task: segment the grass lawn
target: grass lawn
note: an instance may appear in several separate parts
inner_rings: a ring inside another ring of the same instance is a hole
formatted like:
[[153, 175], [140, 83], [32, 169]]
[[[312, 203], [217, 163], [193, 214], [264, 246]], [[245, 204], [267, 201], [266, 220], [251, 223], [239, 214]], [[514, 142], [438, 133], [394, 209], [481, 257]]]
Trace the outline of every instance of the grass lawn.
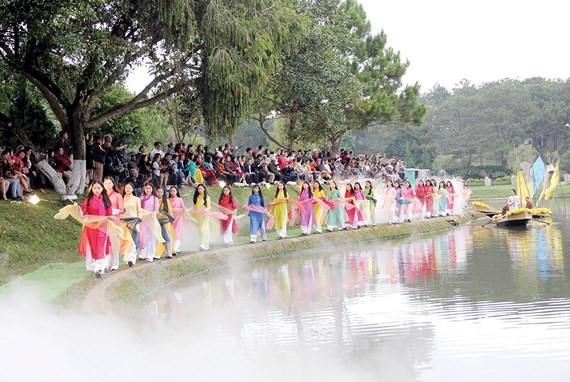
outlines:
[[[479, 185], [468, 186], [473, 192], [471, 199], [474, 200], [483, 199], [498, 198], [506, 200], [510, 194], [511, 189], [516, 187], [512, 185], [509, 184], [505, 185], [494, 185], [486, 187], [487, 186]], [[561, 185], [559, 184], [553, 193], [554, 197], [559, 196], [566, 196], [570, 195], [570, 184]]]
[[[72, 219], [58, 220], [52, 218], [63, 205], [58, 194], [47, 189], [46, 192], [37, 194], [41, 199], [40, 203], [35, 206], [28, 203], [11, 203], [7, 201], [0, 201], [0, 286], [19, 276], [33, 271], [49, 264], [60, 263], [77, 263], [84, 259], [76, 252], [81, 232], [81, 225]], [[248, 228], [249, 220], [245, 218], [240, 221], [240, 231], [236, 239], [236, 245], [249, 242]], [[233, 194], [238, 200], [240, 208], [245, 205], [251, 192], [251, 188], [233, 188]], [[192, 206], [193, 188], [182, 188], [181, 193], [187, 207]], [[208, 189], [212, 201], [218, 203], [221, 187], [213, 187]], [[262, 191], [267, 201], [273, 200], [275, 193], [275, 186], [268, 189], [263, 187]], [[297, 199], [299, 194], [298, 188], [287, 186], [290, 197]], [[292, 228], [289, 232], [291, 236], [299, 236], [301, 231], [297, 228]], [[278, 238], [274, 230], [268, 236], [270, 240]], [[77, 202], [82, 203], [82, 197]]]

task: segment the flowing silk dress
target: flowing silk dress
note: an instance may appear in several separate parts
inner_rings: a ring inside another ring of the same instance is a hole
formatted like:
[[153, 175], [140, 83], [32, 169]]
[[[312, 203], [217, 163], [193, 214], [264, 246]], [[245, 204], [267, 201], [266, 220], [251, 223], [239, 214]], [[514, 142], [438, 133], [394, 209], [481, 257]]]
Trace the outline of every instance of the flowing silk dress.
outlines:
[[182, 227], [183, 229], [184, 214], [185, 204], [183, 199], [177, 196], [170, 196], [169, 198], [175, 219], [172, 224], [174, 231], [174, 253], [180, 253], [181, 251]]
[[455, 196], [454, 197], [455, 191], [453, 185], [449, 185], [451, 186], [447, 186], [447, 194], [448, 192], [447, 199], [447, 212], [448, 214], [452, 214], [453, 212]]
[[273, 208], [273, 213], [275, 221], [275, 228], [280, 238], [287, 238], [287, 226], [288, 214], [287, 199], [285, 196], [283, 191], [279, 191], [273, 202], [276, 203]]
[[447, 198], [448, 192], [447, 194], [447, 190], [444, 186], [444, 188], [438, 188], [437, 192], [439, 196], [439, 214], [444, 217], [447, 213], [447, 205], [448, 203]]
[[[120, 216], [124, 211], [124, 203], [122, 195], [112, 190], [107, 192], [110, 202], [111, 200], [112, 213], [115, 218], [115, 223], [117, 226], [121, 226]], [[112, 251], [108, 260], [112, 270], [117, 270], [119, 266], [120, 254], [120, 247]]]
[[[208, 250], [210, 242], [210, 216], [201, 214], [193, 214], [193, 217], [198, 221], [197, 225], [199, 237], [199, 245], [201, 250]], [[210, 198], [211, 197], [207, 196], [206, 201], [207, 206], [205, 206], [204, 198], [203, 194], [199, 194], [194, 208], [200, 210], [207, 210], [207, 211], [211, 209], [211, 203]]]
[[[155, 258], [158, 240], [153, 231], [144, 223], [140, 228], [141, 240], [140, 238], [141, 252], [139, 258], [152, 262]], [[147, 211], [154, 215], [158, 214], [159, 208], [159, 201], [157, 197], [153, 195], [147, 195], [143, 194], [141, 198], [141, 205], [142, 209]], [[153, 220], [157, 220], [155, 216]]]
[[[327, 224], [327, 229], [331, 232], [335, 226], [340, 230], [345, 228], [345, 223], [348, 218], [347, 214], [343, 205], [339, 202], [334, 209], [330, 209], [327, 214], [326, 218]], [[328, 195], [329, 203], [336, 199], [341, 199], [341, 195], [340, 191], [336, 189], [332, 189]]]
[[[93, 226], [84, 225], [79, 245], [78, 252], [86, 258], [86, 269], [90, 271], [103, 273], [108, 264], [106, 257], [111, 247], [109, 237], [106, 231], [105, 224], [98, 228]], [[102, 196], [97, 196], [93, 195], [90, 202], [87, 198], [83, 201], [81, 209], [84, 216], [112, 216], [112, 210], [111, 206], [105, 208]], [[108, 224], [112, 224], [110, 221]]]
[[385, 200], [384, 203], [383, 208], [386, 212], [387, 217], [388, 215], [388, 220], [391, 225], [397, 223], [398, 217], [397, 219], [396, 189], [393, 187], [387, 187], [384, 192], [385, 196], [384, 195]]
[[[318, 203], [314, 203], [313, 208], [314, 223], [316, 226], [316, 232], [322, 232], [322, 225], [324, 224], [325, 216], [323, 207]], [[325, 199], [325, 194], [323, 190], [318, 189], [313, 193], [313, 197], [316, 198], [323, 200]]]
[[300, 210], [300, 214], [299, 223], [303, 234], [308, 235], [310, 234], [312, 223], [313, 225], [313, 207], [311, 202], [307, 202], [307, 200], [311, 199], [310, 195], [308, 190], [302, 190], [300, 194], [299, 201], [304, 210]]
[[[138, 225], [135, 221], [124, 221], [121, 223], [124, 233], [130, 236], [132, 240], [126, 240], [121, 243], [121, 251], [124, 255], [124, 260], [127, 264], [130, 260], [134, 264], [136, 260], [137, 251], [140, 247], [140, 235]], [[125, 196], [124, 203], [125, 212], [121, 216], [121, 218], [135, 218], [142, 219], [142, 208], [140, 199], [134, 195]]]
[[157, 245], [157, 257], [163, 256], [163, 254], [167, 257], [172, 257], [173, 251], [173, 245], [174, 230], [172, 225], [170, 221], [173, 216], [173, 212], [171, 204], [169, 199], [166, 200], [166, 205], [163, 204], [163, 201], [161, 197], [159, 205], [159, 213], [157, 214], [157, 218], [160, 224], [162, 236], [164, 240], [164, 244], [161, 243]]
[[[233, 243], [233, 239], [232, 235], [238, 233], [238, 227], [237, 223], [234, 218], [235, 216], [235, 212], [237, 209], [237, 200], [234, 196], [230, 202], [230, 196], [231, 195], [223, 195], [219, 203], [220, 206], [228, 210], [234, 211], [234, 214], [228, 214], [228, 220], [220, 220], [220, 232], [223, 238], [225, 244], [232, 245]], [[221, 212], [225, 213], [224, 211]]]
[[353, 222], [353, 227], [357, 227], [361, 224], [366, 222], [366, 215], [368, 207], [366, 202], [366, 198], [364, 190], [360, 189], [355, 191], [354, 195], [356, 200], [355, 204], [357, 208], [356, 209], [356, 213], [355, 220], [357, 220]]
[[421, 186], [419, 184], [416, 188], [416, 196], [418, 199], [420, 204], [419, 209], [420, 207], [420, 213], [423, 217], [423, 212], [424, 208], [426, 205], [426, 190], [425, 186]]
[[376, 216], [375, 211], [377, 203], [377, 199], [375, 197], [373, 190], [373, 188], [367, 188], [369, 189], [365, 189], [365, 196], [369, 203], [368, 204], [368, 223], [374, 225], [376, 224]]
[[426, 201], [426, 215], [427, 217], [431, 217], [433, 212], [433, 205], [434, 191], [434, 187], [432, 186], [427, 186], [425, 187]]
[[[250, 241], [255, 242], [257, 237], [258, 233], [260, 233], [263, 239], [266, 240], [265, 218], [265, 214], [261, 212], [249, 211], [248, 215], [250, 219], [250, 225], [249, 229], [250, 237]], [[266, 208], [265, 199], [262, 200], [260, 194], [259, 193], [255, 194], [251, 194], [248, 199], [248, 205], [252, 205], [264, 208]]]
[[345, 191], [344, 197], [348, 203], [356, 207], [353, 208], [349, 208], [345, 207], [346, 214], [348, 215], [348, 220], [347, 218], [346, 224], [349, 226], [353, 226], [353, 228], [356, 222], [356, 225], [358, 221], [356, 215], [357, 210], [355, 202], [355, 194], [348, 192], [350, 191]]

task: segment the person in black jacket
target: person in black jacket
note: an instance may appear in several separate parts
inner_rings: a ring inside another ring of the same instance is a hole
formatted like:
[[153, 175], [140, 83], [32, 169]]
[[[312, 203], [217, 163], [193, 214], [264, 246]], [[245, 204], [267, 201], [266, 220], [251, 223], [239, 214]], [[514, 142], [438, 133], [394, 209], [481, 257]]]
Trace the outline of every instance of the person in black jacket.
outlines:
[[103, 173], [106, 156], [106, 151], [102, 147], [104, 140], [99, 136], [94, 136], [94, 142], [91, 151], [93, 160], [94, 174], [94, 180], [98, 180], [103, 181]]

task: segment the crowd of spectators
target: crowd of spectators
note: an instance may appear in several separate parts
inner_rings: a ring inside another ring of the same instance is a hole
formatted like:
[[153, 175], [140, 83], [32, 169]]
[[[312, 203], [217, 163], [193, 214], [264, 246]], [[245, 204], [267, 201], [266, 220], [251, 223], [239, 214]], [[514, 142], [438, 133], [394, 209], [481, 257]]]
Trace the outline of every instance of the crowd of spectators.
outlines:
[[[247, 185], [280, 182], [319, 181], [325, 183], [333, 179], [381, 178], [393, 181], [403, 179], [404, 162], [394, 157], [355, 154], [351, 151], [342, 150], [337, 154], [316, 150], [273, 150], [263, 147], [241, 149], [227, 144], [211, 148], [200, 144], [195, 147], [182, 143], [169, 143], [165, 148], [161, 142], [154, 142], [152, 149], [142, 144], [136, 152], [128, 152], [124, 146], [114, 148], [112, 135], [100, 136], [86, 134], [86, 176], [87, 184], [94, 180], [102, 180], [108, 176], [113, 177], [118, 184], [129, 182], [133, 183], [139, 195], [145, 181], [151, 181], [156, 186], [188, 186], [198, 183], [217, 185], [222, 181], [226, 184]], [[2, 171], [0, 179], [0, 189], [3, 199], [21, 200], [24, 193], [32, 191], [32, 187], [45, 187], [49, 182], [35, 168], [30, 147], [17, 146], [16, 150], [0, 150]], [[51, 149], [39, 151], [40, 156], [47, 161], [64, 181], [68, 181], [73, 167], [67, 133], [62, 131]]]
[[[119, 184], [126, 181], [134, 183], [137, 189], [141, 189], [145, 181], [152, 181], [156, 187], [173, 185], [181, 187], [198, 183], [205, 183], [209, 185], [217, 185], [222, 181], [226, 184], [247, 185], [264, 183], [310, 181], [316, 180], [325, 183], [334, 178], [381, 178], [395, 180], [402, 178], [405, 164], [402, 160], [392, 157], [365, 155], [354, 155], [351, 151], [343, 150], [334, 156], [327, 152], [312, 150], [289, 151], [280, 149], [272, 150], [259, 146], [255, 149], [247, 148], [242, 153], [238, 147], [227, 144], [213, 148], [200, 144], [195, 147], [181, 143], [169, 143], [165, 148], [161, 142], [154, 142], [152, 149], [142, 144], [136, 153], [125, 154], [122, 150], [114, 150], [104, 139], [102, 145], [92, 145], [93, 159], [100, 150], [102, 159], [102, 177], [95, 172], [89, 179], [101, 179], [106, 176], [114, 176]], [[99, 162], [94, 160], [96, 169]]]

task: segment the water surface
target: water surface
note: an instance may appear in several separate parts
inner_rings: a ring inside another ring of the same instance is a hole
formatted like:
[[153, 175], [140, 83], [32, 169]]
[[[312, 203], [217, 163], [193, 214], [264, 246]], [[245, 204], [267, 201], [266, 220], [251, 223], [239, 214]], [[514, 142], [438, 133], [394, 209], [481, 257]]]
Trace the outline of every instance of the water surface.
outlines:
[[[142, 309], [144, 330], [157, 333], [174, 330], [196, 339], [222, 340], [233, 350], [252, 359], [269, 354], [294, 362], [283, 364], [300, 368], [290, 357], [301, 354], [308, 360], [312, 356], [327, 360], [358, 380], [437, 381], [458, 378], [463, 381], [546, 380], [566, 380], [570, 367], [570, 282], [564, 250], [568, 245], [566, 203], [556, 202], [554, 218], [548, 224], [534, 223], [525, 230], [467, 226], [437, 235], [413, 237], [405, 240], [359, 244], [317, 252], [301, 253], [281, 260], [253, 264], [184, 281], [154, 294]], [[316, 369], [308, 380], [320, 380]]]

